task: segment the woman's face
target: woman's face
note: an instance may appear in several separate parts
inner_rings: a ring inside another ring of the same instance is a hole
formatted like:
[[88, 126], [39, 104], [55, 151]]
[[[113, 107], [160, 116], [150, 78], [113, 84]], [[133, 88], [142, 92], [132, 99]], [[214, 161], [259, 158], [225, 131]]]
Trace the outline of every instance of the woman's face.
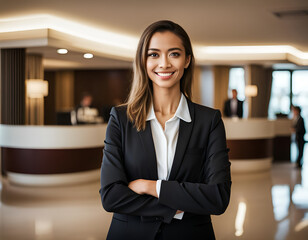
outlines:
[[153, 82], [153, 88], [176, 88], [180, 89], [180, 79], [183, 77], [184, 69], [188, 67], [190, 62], [190, 56], [186, 57], [185, 50], [181, 40], [178, 36], [173, 33], [169, 31], [165, 32], [158, 32], [153, 35], [149, 43], [149, 47], [147, 53], [146, 69], [148, 76]]

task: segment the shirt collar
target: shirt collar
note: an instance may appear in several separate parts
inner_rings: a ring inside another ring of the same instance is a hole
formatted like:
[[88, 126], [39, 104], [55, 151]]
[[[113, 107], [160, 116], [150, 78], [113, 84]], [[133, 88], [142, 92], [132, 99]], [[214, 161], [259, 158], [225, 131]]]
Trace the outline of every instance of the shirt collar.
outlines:
[[[179, 118], [186, 122], [191, 122], [191, 117], [189, 111], [188, 104], [186, 98], [182, 92], [181, 94], [181, 98], [178, 106], [174, 116]], [[154, 111], [153, 102], [150, 107], [149, 113], [148, 113], [146, 121], [152, 120], [157, 118]]]

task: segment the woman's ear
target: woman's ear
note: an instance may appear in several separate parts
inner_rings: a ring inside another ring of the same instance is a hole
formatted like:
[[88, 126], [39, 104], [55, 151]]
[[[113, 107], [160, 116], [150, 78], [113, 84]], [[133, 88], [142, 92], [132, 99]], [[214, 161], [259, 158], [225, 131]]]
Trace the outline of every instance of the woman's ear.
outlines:
[[187, 69], [190, 63], [191, 59], [191, 55], [189, 55], [186, 57], [185, 64], [184, 68]]

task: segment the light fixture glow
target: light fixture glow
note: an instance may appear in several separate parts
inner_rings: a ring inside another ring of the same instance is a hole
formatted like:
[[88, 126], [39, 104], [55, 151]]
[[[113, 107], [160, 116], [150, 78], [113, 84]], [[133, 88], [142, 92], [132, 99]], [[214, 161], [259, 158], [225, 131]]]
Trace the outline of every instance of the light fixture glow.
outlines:
[[53, 230], [53, 224], [51, 220], [43, 219], [36, 219], [35, 222], [35, 235], [40, 236], [38, 237], [45, 236], [50, 236]]
[[68, 50], [66, 49], [58, 49], [57, 52], [59, 54], [67, 54], [68, 52]]
[[[34, 15], [20, 16], [13, 18], [0, 18], [0, 33], [17, 32], [37, 30], [47, 30], [56, 31], [56, 35], [70, 42], [74, 37], [76, 46], [85, 46], [88, 44], [95, 53], [112, 56], [116, 56], [127, 59], [132, 60], [134, 57], [139, 37], [131, 35], [118, 33], [114, 31], [92, 27], [85, 24], [79, 23], [74, 19], [70, 20], [47, 14], [38, 14]], [[304, 52], [290, 45], [278, 45], [256, 46], [210, 46], [194, 45], [194, 49], [196, 61], [205, 63], [209, 61], [224, 61], [228, 60], [232, 61], [259, 60], [287, 60], [299, 65], [308, 65], [308, 52]]]
[[235, 236], [242, 236], [244, 232], [243, 226], [244, 224], [246, 212], [246, 203], [244, 202], [240, 202], [238, 206], [238, 209], [235, 222], [235, 227], [236, 233], [235, 231]]
[[89, 53], [85, 53], [83, 56], [84, 58], [89, 59], [93, 58], [93, 54]]
[[256, 85], [246, 85], [245, 88], [245, 96], [248, 97], [256, 97], [258, 94], [258, 89]]
[[31, 98], [43, 98], [43, 97], [48, 95], [48, 82], [40, 79], [30, 79], [26, 81], [27, 91], [27, 96]]

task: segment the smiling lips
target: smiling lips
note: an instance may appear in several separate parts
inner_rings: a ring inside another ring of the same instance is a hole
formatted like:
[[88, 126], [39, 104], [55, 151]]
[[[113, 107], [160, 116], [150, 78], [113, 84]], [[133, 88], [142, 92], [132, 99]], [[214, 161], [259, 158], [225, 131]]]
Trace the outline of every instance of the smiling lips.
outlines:
[[175, 73], [173, 72], [155, 72], [157, 76], [158, 75], [161, 79], [168, 79]]

